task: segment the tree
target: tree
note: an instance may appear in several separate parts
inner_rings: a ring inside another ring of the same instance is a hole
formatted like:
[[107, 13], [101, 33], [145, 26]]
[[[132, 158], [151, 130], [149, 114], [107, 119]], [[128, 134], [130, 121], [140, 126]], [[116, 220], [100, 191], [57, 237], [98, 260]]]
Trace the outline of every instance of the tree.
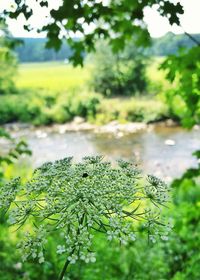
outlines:
[[[85, 1], [75, 0], [63, 0], [58, 9], [50, 8], [49, 15], [49, 23], [38, 30], [39, 32], [46, 31], [48, 39], [47, 47], [53, 47], [58, 50], [61, 46], [63, 37], [67, 39], [68, 43], [73, 50], [71, 58], [74, 64], [82, 64], [83, 60], [83, 53], [89, 53], [95, 49], [95, 42], [99, 39], [107, 39], [113, 50], [116, 52], [123, 49], [127, 41], [132, 40], [133, 35], [135, 42], [139, 45], [146, 46], [150, 41], [150, 37], [144, 19], [144, 8], [155, 6], [161, 15], [167, 17], [169, 20], [170, 24], [179, 24], [179, 15], [183, 13], [183, 9], [180, 3], [175, 4], [167, 0], [160, 1], [156, 0], [133, 1], [131, 0], [117, 0], [103, 1], [89, 0]], [[28, 30], [32, 29], [29, 21], [34, 14], [39, 12], [34, 10], [29, 4], [27, 0], [14, 0], [15, 4], [10, 9], [6, 9], [0, 17], [4, 18], [8, 17], [16, 19], [23, 14], [27, 21], [25, 28]], [[47, 9], [50, 3], [46, 0], [34, 0], [41, 9]], [[79, 40], [73, 40], [75, 36], [79, 36]]]
[[128, 95], [135, 95], [138, 93], [143, 94], [146, 87], [145, 66], [145, 57], [139, 49], [135, 47], [134, 42], [129, 44], [125, 47], [124, 51], [117, 54], [113, 54], [111, 49], [109, 45], [104, 42], [99, 42], [96, 53], [92, 57], [91, 59], [94, 64], [94, 67], [92, 75], [92, 84], [95, 91], [99, 92], [106, 96], [112, 96], [119, 95], [123, 96]]
[[11, 39], [10, 40], [10, 35], [6, 26], [5, 23], [0, 21], [0, 29], [1, 33], [0, 38], [0, 94], [11, 93], [15, 91], [14, 77], [16, 73], [17, 65], [17, 61], [15, 56], [11, 48], [13, 47], [13, 43]]
[[177, 116], [181, 119], [184, 126], [191, 127], [200, 121], [200, 65], [199, 61], [200, 51], [200, 47], [198, 45], [190, 49], [180, 49], [179, 53], [175, 55], [170, 55], [164, 62], [161, 67], [163, 69], [167, 71], [167, 75], [166, 76], [169, 81], [172, 82], [176, 79], [176, 88], [172, 89], [167, 92], [167, 100], [170, 105], [173, 114]]

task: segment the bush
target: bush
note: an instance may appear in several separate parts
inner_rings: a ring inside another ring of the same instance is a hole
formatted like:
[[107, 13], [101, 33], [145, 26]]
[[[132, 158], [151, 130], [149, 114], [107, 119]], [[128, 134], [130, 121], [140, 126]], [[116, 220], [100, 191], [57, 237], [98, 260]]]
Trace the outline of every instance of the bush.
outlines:
[[3, 96], [0, 97], [0, 124], [17, 121], [26, 122], [32, 122], [35, 124], [47, 124], [48, 120], [46, 119], [45, 115], [42, 114], [42, 109], [44, 104], [44, 100], [35, 97], [34, 94], [26, 94], [26, 95], [23, 93], [19, 94], [15, 94]]
[[37, 91], [33, 91], [29, 90], [28, 92], [24, 91], [19, 92], [18, 94], [6, 95], [0, 97], [0, 124], [17, 121], [32, 123], [36, 125], [56, 123], [63, 123], [72, 120], [75, 116], [79, 116], [83, 117], [87, 119], [91, 119], [95, 118], [96, 113], [100, 98], [98, 94], [90, 93], [73, 93], [75, 92], [67, 93], [54, 93], [47, 91], [43, 90]]
[[109, 46], [105, 42], [101, 42], [97, 47], [96, 54], [92, 58], [95, 65], [92, 74], [92, 79], [91, 84], [95, 91], [101, 93], [105, 96], [114, 96], [118, 95], [125, 96], [135, 95], [144, 93], [147, 84], [147, 80], [145, 74], [145, 61], [144, 57], [140, 51], [136, 49], [133, 44], [129, 44], [124, 51], [119, 54], [114, 54]]
[[53, 123], [63, 123], [71, 120], [76, 116], [80, 116], [90, 121], [95, 122], [98, 124], [103, 124], [113, 120], [118, 120], [122, 122], [130, 121], [135, 122], [145, 122], [147, 123], [164, 119], [169, 117], [168, 107], [161, 101], [154, 99], [144, 98], [140, 99], [136, 98], [129, 98], [125, 99], [119, 98], [115, 98], [109, 99], [103, 98], [98, 94], [90, 92], [77, 92], [59, 93], [43, 90], [38, 91], [34, 90], [29, 90], [28, 92], [22, 91], [17, 94], [13, 94], [0, 96], [0, 124], [17, 121], [31, 123], [35, 125], [47, 125]]
[[[200, 228], [200, 183], [199, 179], [200, 173], [200, 164], [197, 169], [190, 169], [184, 174], [182, 178], [174, 181], [172, 185], [174, 189], [174, 194], [173, 198], [174, 202], [174, 207], [170, 211], [169, 215], [173, 215], [175, 226], [169, 244], [163, 248], [166, 252], [168, 263], [170, 270], [170, 279], [200, 279], [200, 265], [199, 267], [200, 257], [199, 251], [200, 243], [200, 234], [199, 236]], [[196, 154], [199, 160], [200, 154], [198, 151]]]
[[154, 121], [158, 121], [167, 118], [169, 115], [167, 106], [162, 102], [156, 99], [150, 100], [146, 98], [140, 99], [135, 98], [127, 99], [121, 99], [115, 98], [113, 99], [103, 99], [98, 109], [96, 117], [96, 122], [102, 124], [117, 119], [122, 122], [130, 121], [135, 122], [144, 122], [148, 123]]

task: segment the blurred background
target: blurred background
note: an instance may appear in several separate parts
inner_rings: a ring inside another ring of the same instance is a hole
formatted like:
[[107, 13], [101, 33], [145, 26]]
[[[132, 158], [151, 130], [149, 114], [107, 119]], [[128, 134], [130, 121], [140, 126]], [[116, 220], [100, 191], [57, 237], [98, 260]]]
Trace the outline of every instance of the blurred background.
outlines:
[[[128, 159], [140, 168], [144, 173], [158, 176], [172, 185], [172, 204], [164, 213], [173, 220], [174, 228], [167, 242], [150, 246], [141, 232], [141, 240], [124, 248], [108, 244], [99, 233], [96, 238], [97, 260], [95, 264], [72, 266], [66, 279], [108, 280], [121, 279], [154, 279], [195, 280], [200, 279], [200, 254], [199, 250], [200, 210], [199, 153], [200, 143], [200, 33], [199, 16], [200, 6], [198, 1], [147, 1], [142, 6], [141, 1], [135, 1], [135, 6], [128, 1], [76, 1], [34, 1], [4, 1], [0, 1], [0, 182], [0, 186], [15, 176], [21, 176], [24, 182], [29, 179], [34, 169], [43, 163], [71, 156], [78, 162], [83, 156], [100, 154], [114, 163], [119, 158]], [[22, 263], [16, 245], [20, 235], [8, 227], [5, 218], [0, 215], [0, 280], [21, 279], [55, 279], [62, 265], [62, 261], [56, 254], [56, 243], [53, 237], [48, 243], [48, 261], [41, 265], [32, 262]], [[92, 24], [96, 23], [93, 17], [95, 8], [99, 18], [103, 18], [104, 22], [102, 30], [87, 25], [86, 32], [81, 29], [87, 13], [78, 15], [70, 10], [72, 3], [76, 11], [85, 11], [87, 4]], [[134, 27], [129, 26], [131, 8], [136, 20]], [[112, 15], [104, 14], [104, 7], [112, 8], [114, 25], [111, 21]], [[63, 27], [71, 34], [67, 39], [61, 36]], [[45, 7], [53, 20], [47, 23], [48, 17], [41, 11]], [[32, 30], [25, 24], [31, 18]], [[29, 10], [33, 9], [33, 14], [28, 16]], [[109, 28], [114, 32], [108, 33]], [[59, 21], [63, 24], [61, 29]]]

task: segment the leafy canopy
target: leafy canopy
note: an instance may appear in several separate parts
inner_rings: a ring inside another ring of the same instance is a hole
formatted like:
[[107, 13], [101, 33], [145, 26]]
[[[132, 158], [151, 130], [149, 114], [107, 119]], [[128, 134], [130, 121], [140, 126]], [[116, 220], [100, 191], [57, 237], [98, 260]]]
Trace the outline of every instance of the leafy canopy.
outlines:
[[191, 127], [200, 121], [200, 64], [199, 60], [200, 52], [200, 46], [196, 46], [191, 49], [181, 49], [177, 55], [170, 55], [164, 62], [161, 67], [161, 68], [166, 70], [167, 74], [166, 76], [169, 81], [172, 82], [176, 79], [177, 86], [167, 92], [167, 99], [174, 114], [178, 116], [182, 121], [183, 125], [187, 127]]
[[0, 19], [0, 94], [12, 93], [16, 91], [14, 81], [14, 76], [16, 75], [17, 65], [17, 61], [15, 56], [13, 52], [12, 51], [13, 46], [14, 48], [14, 43], [7, 28], [6, 24], [2, 21]]
[[[95, 47], [95, 43], [99, 38], [108, 40], [114, 51], [118, 51], [124, 48], [126, 41], [129, 41], [133, 36], [137, 44], [145, 46], [149, 43], [150, 38], [144, 19], [144, 12], [145, 8], [155, 6], [160, 14], [161, 15], [167, 17], [171, 25], [174, 24], [179, 24], [179, 15], [183, 13], [183, 9], [180, 3], [175, 4], [168, 0], [159, 1], [157, 0], [139, 0], [135, 1], [129, 0], [110, 0], [106, 1], [88, 0], [63, 0], [57, 10], [56, 9], [49, 7], [49, 1], [41, 0], [35, 0], [36, 4], [42, 9], [49, 9], [49, 23], [38, 30], [39, 32], [43, 31], [47, 32], [48, 41], [47, 46], [49, 47], [53, 47], [58, 50], [61, 46], [63, 38], [66, 38], [73, 51], [72, 57], [71, 58], [74, 64], [82, 64], [83, 60], [83, 53], [93, 51]], [[27, 0], [14, 0], [15, 4], [9, 9], [5, 10], [1, 17], [5, 18], [8, 17], [16, 19], [22, 14], [26, 18], [27, 23], [24, 27], [28, 30], [32, 29], [29, 20], [33, 17], [37, 11], [30, 6]], [[75, 36], [80, 38], [78, 40], [74, 40]]]

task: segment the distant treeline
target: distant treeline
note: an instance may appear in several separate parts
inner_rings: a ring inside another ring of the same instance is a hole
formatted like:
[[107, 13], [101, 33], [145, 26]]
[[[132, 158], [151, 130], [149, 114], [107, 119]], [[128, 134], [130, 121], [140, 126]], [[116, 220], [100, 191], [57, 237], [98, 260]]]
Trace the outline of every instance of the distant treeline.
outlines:
[[[45, 49], [46, 39], [44, 38], [20, 38], [24, 43], [16, 47], [16, 51], [18, 58], [20, 62], [40, 62], [60, 60], [64, 60], [68, 58], [71, 54], [71, 50], [67, 43], [63, 44], [61, 49], [57, 52], [52, 49]], [[177, 35], [173, 35], [175, 34], [169, 32], [164, 36], [159, 38], [153, 39], [153, 45], [149, 49], [144, 51], [149, 55], [158, 56], [164, 56], [176, 53], [180, 47], [185, 47], [189, 48], [195, 45], [195, 42], [185, 34]], [[191, 35], [200, 43], [200, 34]]]
[[20, 62], [42, 62], [49, 61], [64, 60], [68, 58], [71, 54], [72, 52], [70, 48], [67, 44], [68, 43], [63, 43], [61, 49], [57, 52], [53, 49], [49, 49], [45, 48], [45, 43], [46, 45], [47, 39], [45, 38], [18, 38], [19, 40], [23, 42], [17, 46], [15, 50], [16, 53]]
[[181, 47], [191, 48], [192, 47], [196, 45], [196, 44], [193, 40], [193, 39], [200, 43], [200, 34], [192, 34], [191, 37], [193, 38], [191, 38], [186, 34], [184, 34], [176, 35], [170, 32], [164, 36], [159, 38], [153, 39], [153, 43], [152, 47], [148, 50], [148, 54], [156, 56], [164, 56], [177, 53], [178, 49]]

